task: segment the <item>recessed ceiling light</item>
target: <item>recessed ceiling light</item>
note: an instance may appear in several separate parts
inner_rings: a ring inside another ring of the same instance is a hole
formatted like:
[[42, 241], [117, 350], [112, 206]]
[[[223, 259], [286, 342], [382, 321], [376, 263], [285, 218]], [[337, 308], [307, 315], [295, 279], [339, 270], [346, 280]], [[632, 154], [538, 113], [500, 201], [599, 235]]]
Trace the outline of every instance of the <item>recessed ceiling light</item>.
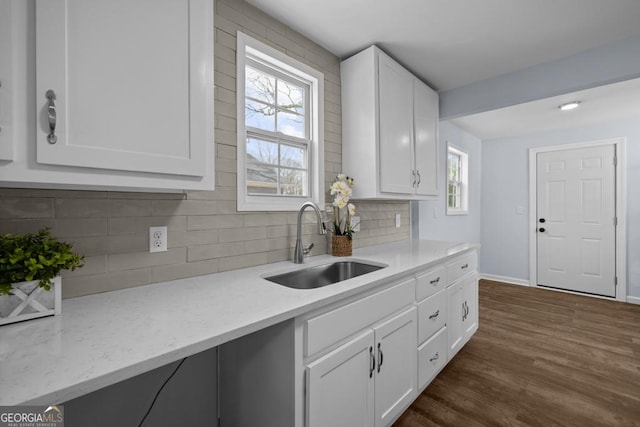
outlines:
[[573, 101], [560, 105], [558, 108], [563, 111], [566, 111], [571, 110], [576, 108], [580, 105], [580, 101]]

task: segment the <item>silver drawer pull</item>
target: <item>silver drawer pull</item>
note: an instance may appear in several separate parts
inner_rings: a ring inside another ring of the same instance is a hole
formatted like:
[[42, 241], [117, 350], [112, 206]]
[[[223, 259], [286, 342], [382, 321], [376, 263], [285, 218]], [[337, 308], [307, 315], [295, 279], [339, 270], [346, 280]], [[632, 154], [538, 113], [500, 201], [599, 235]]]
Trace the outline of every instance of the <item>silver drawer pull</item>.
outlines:
[[439, 283], [440, 279], [440, 277], [437, 277], [437, 278], [430, 281], [430, 284], [434, 285]]
[[48, 142], [51, 144], [55, 144], [57, 141], [57, 137], [55, 134], [57, 116], [55, 104], [56, 96], [54, 91], [50, 89], [46, 93], [46, 98], [48, 99], [47, 112], [48, 122], [50, 131], [47, 137]]
[[436, 311], [436, 312], [428, 317], [430, 319], [437, 318], [439, 315], [439, 310]]
[[439, 359], [439, 353], [437, 352], [433, 357], [429, 359], [429, 362], [432, 362]]
[[465, 269], [469, 267], [468, 263], [462, 266], [461, 265], [461, 269]]

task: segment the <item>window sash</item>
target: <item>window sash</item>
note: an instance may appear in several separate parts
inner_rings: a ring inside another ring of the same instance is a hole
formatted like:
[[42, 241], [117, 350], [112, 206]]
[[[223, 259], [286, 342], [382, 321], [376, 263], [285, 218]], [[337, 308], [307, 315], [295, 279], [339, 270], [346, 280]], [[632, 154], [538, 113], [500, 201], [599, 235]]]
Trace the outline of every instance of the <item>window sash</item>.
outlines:
[[[277, 132], [278, 116], [277, 112], [283, 112], [295, 115], [303, 118], [304, 135], [304, 139], [309, 139], [312, 134], [311, 107], [312, 98], [311, 93], [311, 82], [300, 79], [282, 70], [275, 65], [267, 63], [259, 58], [247, 54], [245, 61], [245, 86], [246, 84], [246, 68], [253, 68], [267, 75], [274, 77], [276, 80], [274, 103], [270, 103], [260, 99], [248, 96], [245, 90], [245, 124], [246, 122], [246, 101], [249, 100], [267, 105], [275, 110], [275, 128]], [[301, 114], [277, 105], [278, 81], [281, 80], [303, 89], [303, 114]]]
[[[249, 139], [254, 139], [274, 143], [277, 147], [277, 161], [273, 163], [259, 161], [248, 162], [248, 150], [245, 150], [247, 158], [245, 170], [245, 193], [249, 196], [282, 197], [293, 198], [305, 198], [309, 196], [311, 191], [311, 174], [312, 154], [310, 148], [310, 141], [301, 140], [297, 138], [287, 137], [279, 133], [267, 132], [263, 132], [259, 129], [252, 128], [248, 128], [245, 143], [248, 144]], [[250, 191], [250, 187], [259, 187], [259, 184], [268, 185], [267, 181], [252, 181], [248, 178], [251, 164], [275, 169], [275, 183], [276, 193], [274, 194], [255, 192]], [[302, 194], [282, 194], [283, 185], [281, 181], [281, 174], [282, 170], [297, 171], [303, 172], [304, 180]], [[304, 163], [303, 167], [298, 167], [282, 164], [281, 150], [283, 145], [302, 149], [304, 152]]]

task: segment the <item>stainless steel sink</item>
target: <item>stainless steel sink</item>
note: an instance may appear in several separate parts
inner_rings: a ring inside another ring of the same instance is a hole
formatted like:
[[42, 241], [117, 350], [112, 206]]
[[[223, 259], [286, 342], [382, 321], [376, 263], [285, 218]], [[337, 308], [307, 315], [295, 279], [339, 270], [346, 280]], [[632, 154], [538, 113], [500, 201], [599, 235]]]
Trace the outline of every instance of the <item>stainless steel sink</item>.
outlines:
[[273, 276], [265, 277], [265, 279], [278, 284], [292, 288], [299, 289], [311, 289], [325, 286], [376, 271], [384, 267], [383, 266], [354, 261], [343, 261], [307, 268]]

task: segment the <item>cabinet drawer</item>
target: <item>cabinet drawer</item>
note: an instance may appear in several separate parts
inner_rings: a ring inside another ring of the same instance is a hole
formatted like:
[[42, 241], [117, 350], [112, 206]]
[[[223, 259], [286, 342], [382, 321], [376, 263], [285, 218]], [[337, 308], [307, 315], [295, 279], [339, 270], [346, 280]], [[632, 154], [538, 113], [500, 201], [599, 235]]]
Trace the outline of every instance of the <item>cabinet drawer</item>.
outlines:
[[444, 327], [434, 336], [418, 348], [418, 390], [422, 389], [432, 380], [447, 362], [447, 331]]
[[444, 287], [446, 283], [446, 269], [444, 265], [416, 277], [416, 299], [419, 301], [434, 294]]
[[305, 324], [305, 356], [312, 355], [326, 347], [357, 332], [408, 305], [414, 301], [415, 290], [414, 279], [410, 279], [393, 286], [385, 290], [353, 302], [344, 306], [308, 320]]
[[442, 289], [441, 291], [418, 304], [418, 343], [422, 343], [445, 325], [447, 316], [446, 309], [447, 303], [446, 292]]
[[468, 273], [477, 269], [477, 257], [476, 252], [472, 252], [446, 265], [447, 283], [450, 284], [454, 282]]

